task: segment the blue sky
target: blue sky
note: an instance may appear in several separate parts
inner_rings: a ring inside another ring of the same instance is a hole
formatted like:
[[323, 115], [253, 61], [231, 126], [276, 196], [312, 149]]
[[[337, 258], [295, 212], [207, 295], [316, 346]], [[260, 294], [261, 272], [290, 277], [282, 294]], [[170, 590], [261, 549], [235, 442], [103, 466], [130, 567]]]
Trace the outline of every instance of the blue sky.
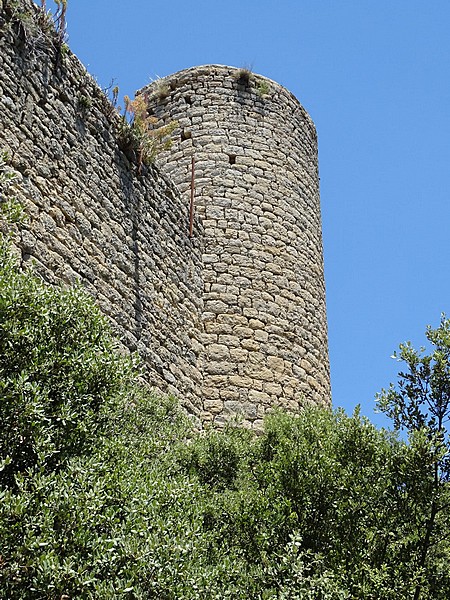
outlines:
[[383, 422], [373, 413], [375, 393], [395, 379], [399, 365], [389, 357], [402, 341], [410, 340], [417, 346], [423, 345], [425, 325], [437, 325], [442, 311], [450, 315], [449, 236], [450, 210], [450, 2], [446, 0], [177, 0], [161, 2], [138, 0], [69, 0], [68, 21], [69, 45], [103, 87], [113, 81], [120, 86], [120, 95], [131, 94], [151, 80], [194, 65], [214, 63], [248, 67], [281, 83], [294, 93], [311, 115], [318, 129], [323, 226], [333, 403], [350, 411], [360, 402], [363, 413], [379, 424]]

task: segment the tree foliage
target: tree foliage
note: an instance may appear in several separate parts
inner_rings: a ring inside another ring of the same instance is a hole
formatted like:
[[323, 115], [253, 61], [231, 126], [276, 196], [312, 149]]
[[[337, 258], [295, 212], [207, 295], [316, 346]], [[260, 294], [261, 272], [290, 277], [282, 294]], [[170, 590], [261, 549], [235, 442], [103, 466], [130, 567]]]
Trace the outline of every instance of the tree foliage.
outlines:
[[80, 288], [63, 289], [46, 286], [36, 278], [12, 265], [6, 248], [0, 255], [0, 393], [2, 400], [0, 407], [0, 457], [3, 469], [0, 474], [0, 481], [13, 482], [14, 475], [37, 465], [53, 469], [62, 464], [68, 457], [83, 451], [92, 444], [105, 418], [112, 395], [129, 379], [131, 372], [129, 362], [114, 351], [114, 342], [102, 316]]
[[[450, 439], [448, 427], [450, 416], [450, 320], [443, 315], [439, 327], [435, 329], [427, 326], [426, 337], [433, 351], [429, 354], [425, 354], [425, 349], [415, 350], [410, 343], [401, 344], [398, 352], [392, 356], [406, 365], [406, 370], [399, 373], [399, 381], [397, 386], [391, 385], [388, 390], [383, 390], [378, 397], [379, 406], [392, 418], [396, 428], [406, 430], [416, 445], [419, 439], [421, 451], [421, 463], [427, 466], [416, 496], [415, 506], [421, 506], [421, 510], [416, 520], [417, 531], [411, 547], [415, 568], [428, 575], [439, 582], [439, 576], [434, 573], [434, 565], [442, 563], [448, 552], [448, 538], [450, 531], [449, 496], [450, 474]], [[413, 596], [414, 600], [418, 600], [423, 592], [423, 584], [418, 582]]]
[[426, 332], [427, 339], [432, 348], [431, 354], [425, 354], [425, 347], [417, 351], [409, 342], [400, 345], [399, 352], [392, 357], [406, 364], [406, 370], [399, 373], [399, 381], [397, 386], [391, 384], [388, 390], [383, 390], [378, 396], [379, 407], [392, 418], [395, 427], [409, 432], [422, 431], [426, 432], [435, 453], [438, 479], [443, 483], [450, 480], [450, 464], [448, 452], [450, 441], [448, 426], [450, 415], [450, 320], [443, 315], [439, 327], [435, 329], [428, 326]]
[[380, 405], [409, 435], [408, 440], [375, 427], [360, 415], [309, 407], [296, 417], [274, 412], [266, 421], [264, 432], [258, 436], [238, 428], [198, 433], [172, 400], [155, 397], [139, 384], [135, 364], [119, 354], [107, 324], [83, 290], [47, 286], [30, 271], [21, 271], [4, 242], [0, 260], [0, 599], [147, 599], [375, 600], [450, 599], [450, 576], [448, 447], [450, 323], [444, 318], [439, 328], [426, 333], [435, 350], [428, 356], [406, 344], [400, 347], [399, 359], [407, 362], [398, 384], [379, 394]]

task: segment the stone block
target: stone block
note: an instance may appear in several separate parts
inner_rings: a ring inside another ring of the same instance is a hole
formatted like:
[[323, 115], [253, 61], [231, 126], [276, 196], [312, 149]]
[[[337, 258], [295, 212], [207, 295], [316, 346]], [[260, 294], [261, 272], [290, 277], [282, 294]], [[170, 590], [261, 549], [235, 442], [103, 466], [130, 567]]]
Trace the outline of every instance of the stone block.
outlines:
[[260, 343], [252, 339], [243, 339], [240, 344], [243, 349], [250, 351], [258, 351], [260, 348]]
[[247, 361], [249, 352], [247, 350], [240, 348], [231, 348], [230, 351], [230, 359], [238, 363], [245, 362]]
[[259, 342], [267, 342], [269, 336], [267, 332], [263, 330], [255, 330], [254, 335], [254, 339]]
[[234, 373], [236, 370], [236, 366], [233, 362], [224, 360], [213, 360], [205, 362], [204, 369], [205, 373], [212, 375], [224, 375]]
[[249, 401], [256, 404], [263, 404], [268, 405], [271, 401], [271, 397], [266, 393], [253, 390], [250, 390], [248, 397]]
[[239, 375], [231, 375], [229, 378], [229, 382], [230, 384], [239, 388], [244, 388], [249, 389], [251, 388], [253, 383], [253, 379], [251, 377]]
[[248, 376], [255, 380], [270, 381], [274, 381], [274, 375], [272, 371], [266, 367], [262, 367], [261, 365], [257, 364], [249, 364], [249, 363], [245, 365], [244, 373]]
[[264, 323], [258, 319], [252, 318], [251, 318], [248, 323], [249, 327], [256, 330], [265, 328], [264, 327]]
[[257, 415], [256, 407], [253, 403], [249, 402], [245, 402], [229, 400], [224, 402], [224, 414], [229, 416], [242, 415], [246, 419], [252, 420], [256, 419]]
[[222, 412], [224, 407], [224, 404], [222, 400], [217, 399], [213, 400], [209, 400], [205, 399], [203, 405], [204, 403], [204, 410], [207, 411], [212, 414], [218, 414]]
[[215, 321], [211, 322], [205, 322], [205, 330], [207, 333], [218, 334], [219, 336], [218, 341], [222, 344], [221, 336], [224, 334], [231, 334], [232, 330], [231, 326], [225, 323], [222, 323]]
[[252, 328], [248, 327], [237, 326], [233, 328], [233, 333], [240, 338], [252, 338], [254, 334], [254, 332]]
[[[225, 334], [220, 334], [218, 337], [218, 342], [227, 346], [230, 350], [233, 348], [239, 348], [240, 346], [240, 340], [237, 336], [233, 335]], [[219, 325], [226, 327], [224, 323]]]
[[213, 313], [218, 314], [226, 312], [228, 308], [227, 304], [220, 300], [210, 300], [205, 302], [205, 310]]
[[283, 392], [281, 384], [273, 382], [268, 382], [270, 383], [265, 383], [263, 387], [264, 391], [268, 394], [276, 396], [281, 396]]
[[218, 361], [229, 358], [230, 352], [228, 346], [221, 344], [211, 344], [207, 347], [206, 351], [209, 359], [214, 361]]

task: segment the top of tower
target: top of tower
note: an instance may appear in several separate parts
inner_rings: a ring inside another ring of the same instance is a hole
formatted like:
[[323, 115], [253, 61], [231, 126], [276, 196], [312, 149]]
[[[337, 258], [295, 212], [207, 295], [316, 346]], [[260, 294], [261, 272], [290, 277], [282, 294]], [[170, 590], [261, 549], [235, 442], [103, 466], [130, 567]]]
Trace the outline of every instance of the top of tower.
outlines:
[[[315, 126], [310, 116], [303, 106], [293, 93], [277, 82], [267, 77], [253, 72], [250, 68], [242, 67], [236, 67], [218, 64], [206, 64], [185, 69], [164, 77], [156, 79], [136, 92], [137, 95], [146, 94], [162, 103], [170, 98], [173, 92], [190, 81], [197, 81], [206, 78], [222, 79], [224, 83], [223, 88], [234, 88], [242, 94], [247, 94], [262, 102], [268, 102], [285, 99], [290, 105], [293, 101], [301, 112], [304, 119], [308, 122], [315, 135]], [[216, 92], [221, 93], [219, 85]]]

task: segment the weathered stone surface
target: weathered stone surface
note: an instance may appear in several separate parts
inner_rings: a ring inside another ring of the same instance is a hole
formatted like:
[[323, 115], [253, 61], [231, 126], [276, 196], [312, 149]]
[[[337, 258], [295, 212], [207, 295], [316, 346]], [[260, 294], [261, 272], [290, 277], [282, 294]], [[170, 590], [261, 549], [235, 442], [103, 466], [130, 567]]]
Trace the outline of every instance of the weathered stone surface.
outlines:
[[[257, 92], [259, 75], [252, 75], [247, 86], [237, 85], [237, 70], [229, 67], [211, 65], [184, 70], [165, 79], [171, 90], [170, 97], [160, 101], [151, 85], [143, 89], [151, 111], [163, 123], [181, 119], [191, 134], [188, 140], [178, 137], [172, 150], [158, 157], [158, 165], [167, 169], [182, 192], [189, 192], [190, 163], [193, 155], [200, 178], [196, 180], [196, 205], [198, 214], [205, 218], [204, 246], [206, 256], [203, 275], [214, 295], [204, 296], [207, 309], [215, 314], [217, 324], [225, 317], [232, 328], [232, 336], [212, 326], [209, 331], [219, 331], [219, 342], [230, 346], [230, 360], [239, 363], [239, 374], [229, 374], [226, 385], [238, 385], [244, 396], [257, 405], [266, 403], [268, 395], [282, 406], [292, 409], [292, 398], [299, 394], [311, 401], [328, 404], [330, 396], [320, 211], [318, 186], [316, 133], [312, 121], [293, 95], [274, 82], [267, 80], [271, 92], [262, 98]], [[204, 355], [213, 371], [210, 342], [204, 339]], [[204, 385], [209, 386], [208, 375], [205, 371]], [[223, 289], [225, 274], [228, 288]]]
[[[199, 419], [202, 410], [198, 364], [203, 347], [201, 340], [203, 303], [202, 228], [197, 219], [195, 238], [189, 239], [188, 206], [172, 182], [156, 168], [146, 169], [138, 176], [136, 167], [122, 151], [116, 130], [114, 111], [93, 79], [72, 53], [60, 58], [51, 46], [31, 52], [26, 43], [15, 44], [14, 29], [7, 23], [0, 29], [0, 87], [12, 96], [0, 95], [0, 149], [9, 151], [12, 167], [23, 177], [15, 192], [28, 212], [29, 222], [22, 230], [18, 241], [24, 262], [35, 261], [36, 268], [47, 281], [73, 283], [78, 279], [94, 295], [122, 342], [132, 350], [139, 349], [147, 368], [147, 379], [162, 392], [172, 390]], [[23, 0], [24, 9], [33, 12], [33, 5]], [[87, 98], [89, 108], [81, 109], [80, 100]]]
[[[17, 44], [0, 1], [0, 148], [10, 151], [12, 167], [23, 177], [16, 191], [31, 217], [18, 241], [23, 263], [33, 261], [46, 281], [71, 283], [80, 280], [108, 317], [125, 346], [142, 354], [149, 382], [158, 389], [176, 394], [198, 421], [221, 425], [238, 413], [244, 425], [260, 428], [265, 413], [275, 404], [296, 411], [304, 400], [329, 405], [330, 394], [317, 163], [317, 141], [313, 122], [295, 98], [279, 84], [253, 74], [247, 86], [237, 85], [237, 69], [214, 65], [189, 69], [166, 78], [171, 94], [162, 99], [151, 85], [143, 89], [150, 110], [162, 123], [178, 120], [173, 148], [159, 156], [156, 167], [139, 169], [134, 153], [124, 147], [117, 129], [117, 115], [91, 76], [71, 52], [61, 57], [52, 45], [29, 52], [30, 39]], [[195, 160], [195, 217], [193, 238], [189, 236], [189, 205], [192, 156]], [[271, 89], [263, 98], [258, 92], [258, 82], [265, 80]], [[33, 13], [37, 8], [28, 0], [21, 0], [24, 10]]]

